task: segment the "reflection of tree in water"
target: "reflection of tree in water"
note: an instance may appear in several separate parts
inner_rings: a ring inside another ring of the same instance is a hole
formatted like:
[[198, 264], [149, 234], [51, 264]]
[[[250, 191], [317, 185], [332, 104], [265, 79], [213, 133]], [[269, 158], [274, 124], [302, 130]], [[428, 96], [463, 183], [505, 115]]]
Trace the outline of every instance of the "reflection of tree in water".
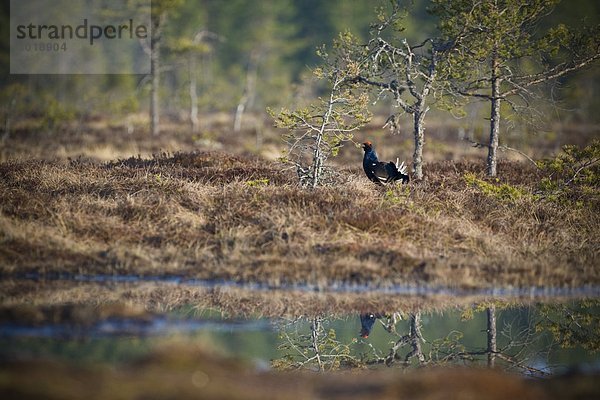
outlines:
[[[600, 324], [597, 300], [572, 304], [541, 305], [514, 310], [503, 302], [488, 302], [479, 304], [465, 310], [460, 318], [471, 325], [464, 328], [464, 332], [459, 330], [451, 330], [441, 337], [431, 338], [435, 320], [426, 321], [423, 325], [422, 313], [418, 311], [408, 314], [406, 320], [407, 326], [399, 323], [401, 313], [364, 313], [360, 315], [361, 329], [356, 337], [346, 342], [338, 339], [332, 318], [318, 317], [310, 320], [310, 333], [302, 332], [296, 320], [282, 326], [279, 350], [284, 352], [284, 357], [273, 361], [273, 367], [280, 369], [308, 368], [321, 371], [345, 368], [367, 367], [380, 365], [403, 368], [419, 366], [448, 365], [453, 364], [494, 367], [515, 371], [532, 376], [543, 376], [551, 373], [555, 366], [550, 364], [550, 354], [557, 346], [568, 347], [579, 345], [588, 350], [597, 351], [600, 347]], [[379, 325], [378, 320], [390, 337], [388, 346], [375, 346], [369, 338], [371, 331]], [[473, 318], [475, 313], [486, 315], [484, 324]], [[365, 345], [372, 350], [367, 354], [362, 353]], [[478, 336], [482, 339], [476, 345], [473, 338]]]
[[[408, 322], [409, 329], [407, 335], [402, 335], [398, 334], [395, 328], [395, 324], [397, 320], [395, 316], [400, 314], [395, 312], [388, 320], [388, 324], [383, 324], [387, 331], [401, 337], [395, 341], [386, 356], [375, 357], [365, 362], [368, 364], [383, 364], [390, 366], [396, 362], [401, 361], [403, 365], [410, 365], [412, 359], [416, 359], [422, 365], [425, 361], [425, 357], [423, 353], [422, 346], [423, 338], [421, 334], [421, 313], [417, 312], [409, 315]], [[411, 350], [403, 357], [400, 352], [405, 346], [409, 346]]]
[[342, 343], [337, 339], [335, 329], [326, 330], [324, 325], [328, 322], [322, 317], [315, 317], [310, 320], [310, 333], [301, 333], [298, 326], [301, 319], [295, 320], [283, 325], [280, 335], [281, 343], [277, 349], [284, 352], [283, 358], [272, 361], [273, 368], [287, 370], [306, 368], [320, 371], [335, 370], [342, 368], [350, 368], [358, 366], [356, 358], [351, 355], [350, 345]]
[[[546, 360], [550, 349], [544, 347], [534, 329], [534, 315], [528, 310], [524, 318], [516, 318], [512, 320], [504, 320], [502, 326], [498, 326], [498, 307], [503, 308], [502, 304], [486, 303], [473, 307], [477, 311], [485, 312], [486, 326], [481, 331], [485, 336], [485, 347], [477, 348], [463, 344], [464, 333], [459, 331], [451, 331], [446, 337], [433, 340], [427, 361], [431, 364], [441, 365], [451, 363], [466, 365], [486, 365], [491, 368], [498, 367], [508, 370], [514, 370], [528, 375], [541, 376], [546, 375], [547, 371], [533, 366], [536, 360], [542, 357]], [[463, 314], [463, 319], [472, 319], [472, 309]], [[532, 353], [532, 347], [538, 350]]]
[[600, 350], [600, 300], [596, 299], [587, 299], [574, 304], [543, 304], [538, 307], [539, 318], [535, 326], [536, 332], [548, 331], [552, 336], [555, 342], [562, 348], [571, 348], [580, 346], [589, 351], [595, 353]]

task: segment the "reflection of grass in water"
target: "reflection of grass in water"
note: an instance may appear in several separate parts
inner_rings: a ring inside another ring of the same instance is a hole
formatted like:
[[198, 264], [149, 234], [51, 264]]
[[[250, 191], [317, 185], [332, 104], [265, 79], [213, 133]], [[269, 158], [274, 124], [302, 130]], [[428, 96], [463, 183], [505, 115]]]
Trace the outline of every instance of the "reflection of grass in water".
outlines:
[[[0, 311], [0, 321], [32, 323], [63, 320], [73, 317], [83, 322], [95, 320], [101, 316], [126, 316], [143, 318], [146, 313], [166, 313], [175, 312], [174, 317], [179, 319], [192, 318], [284, 317], [293, 318], [299, 315], [314, 316], [320, 315], [339, 316], [364, 312], [392, 312], [400, 310], [405, 313], [417, 311], [436, 312], [455, 307], [467, 309], [473, 304], [489, 301], [490, 296], [467, 295], [461, 296], [452, 293], [440, 294], [431, 293], [426, 296], [395, 295], [383, 292], [317, 292], [302, 290], [255, 290], [239, 287], [217, 287], [207, 288], [184, 284], [178, 285], [154, 283], [85, 283], [66, 281], [45, 281], [37, 282], [18, 280], [2, 280], [0, 284], [0, 292], [5, 294]], [[502, 297], [494, 296], [495, 300], [514, 307], [524, 306], [536, 302], [556, 303], [569, 297], [540, 296], [535, 298], [510, 296]]]

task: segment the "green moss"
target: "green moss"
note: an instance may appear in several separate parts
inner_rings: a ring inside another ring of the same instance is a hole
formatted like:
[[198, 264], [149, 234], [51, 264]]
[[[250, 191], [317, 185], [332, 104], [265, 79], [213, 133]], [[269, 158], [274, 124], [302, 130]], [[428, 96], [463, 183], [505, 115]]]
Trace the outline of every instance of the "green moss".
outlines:
[[503, 201], [513, 202], [525, 197], [530, 196], [530, 193], [523, 189], [506, 183], [498, 184], [499, 179], [496, 179], [496, 184], [480, 179], [473, 173], [465, 173], [463, 177], [466, 183], [471, 186], [478, 188], [481, 192], [487, 196], [496, 198]]
[[261, 178], [263, 179], [250, 180], [246, 181], [245, 184], [250, 187], [255, 187], [268, 185], [269, 183], [269, 179], [265, 178]]
[[397, 186], [392, 186], [388, 188], [384, 194], [384, 202], [388, 205], [399, 205], [403, 204], [407, 205], [409, 203], [410, 189], [409, 187], [404, 185], [403, 186], [395, 185]]

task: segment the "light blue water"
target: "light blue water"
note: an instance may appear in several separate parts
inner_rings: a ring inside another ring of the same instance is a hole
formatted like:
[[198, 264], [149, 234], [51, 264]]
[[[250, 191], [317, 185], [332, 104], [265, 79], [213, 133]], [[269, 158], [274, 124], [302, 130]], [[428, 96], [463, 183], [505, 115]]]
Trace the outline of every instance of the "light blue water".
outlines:
[[337, 282], [321, 285], [305, 283], [288, 284], [284, 283], [280, 284], [254, 283], [220, 280], [211, 279], [211, 280], [191, 278], [174, 275], [141, 275], [81, 274], [51, 274], [43, 275], [36, 273], [28, 273], [10, 277], [10, 279], [40, 281], [66, 281], [96, 283], [141, 283], [145, 282], [178, 285], [194, 286], [204, 288], [232, 287], [258, 291], [281, 290], [300, 290], [312, 292], [353, 293], [367, 293], [409, 296], [431, 296], [440, 295], [460, 297], [465, 296], [517, 297], [534, 299], [539, 298], [558, 297], [565, 298], [600, 297], [600, 286], [588, 285], [577, 287], [544, 287], [538, 286], [520, 287], [457, 288], [440, 286], [416, 285], [400, 285], [396, 284], [376, 286], [372, 285]]

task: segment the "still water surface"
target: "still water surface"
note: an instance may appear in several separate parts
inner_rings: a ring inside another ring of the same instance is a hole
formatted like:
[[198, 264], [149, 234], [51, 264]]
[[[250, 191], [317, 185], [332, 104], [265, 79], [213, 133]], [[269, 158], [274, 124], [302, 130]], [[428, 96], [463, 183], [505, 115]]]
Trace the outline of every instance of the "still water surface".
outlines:
[[570, 300], [560, 303], [513, 306], [499, 301], [471, 307], [451, 307], [433, 312], [385, 312], [377, 310], [349, 315], [288, 318], [228, 318], [213, 310], [200, 310], [192, 306], [181, 307], [167, 313], [141, 318], [109, 318], [82, 325], [66, 322], [29, 324], [14, 322], [0, 322], [0, 360], [19, 359], [60, 358], [83, 363], [109, 362], [114, 363], [126, 362], [144, 355], [161, 345], [174, 342], [201, 345], [222, 354], [252, 361], [260, 368], [325, 370], [356, 368], [414, 368], [427, 365], [493, 366], [531, 376], [542, 376], [578, 369], [600, 371], [600, 302], [596, 300]]

